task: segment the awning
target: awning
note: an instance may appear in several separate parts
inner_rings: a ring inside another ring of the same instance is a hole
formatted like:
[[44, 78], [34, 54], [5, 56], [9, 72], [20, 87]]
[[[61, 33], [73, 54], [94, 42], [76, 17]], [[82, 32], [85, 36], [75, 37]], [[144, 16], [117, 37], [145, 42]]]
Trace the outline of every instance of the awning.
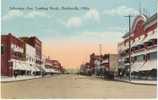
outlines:
[[43, 67], [41, 66], [37, 68], [41, 69], [39, 70], [43, 72], [44, 71], [45, 71]]
[[157, 60], [149, 60], [151, 61], [147, 61], [139, 70], [140, 71], [145, 71], [155, 69], [157, 69]]
[[141, 70], [139, 69], [144, 66], [145, 62], [144, 64], [144, 61], [140, 61], [142, 62], [136, 62], [131, 65], [131, 69], [132, 73], [133, 71], [137, 72]]
[[144, 42], [146, 42], [157, 37], [155, 32], [154, 34], [152, 33], [151, 33], [149, 34], [148, 35], [144, 40]]
[[40, 71], [40, 69], [36, 66], [34, 66], [35, 71]]
[[22, 61], [17, 61], [13, 60], [15, 61], [11, 60], [13, 61], [13, 69], [16, 70], [30, 70], [28, 66], [26, 66], [26, 64]]
[[17, 63], [19, 62], [13, 61], [13, 69], [16, 70], [24, 70], [24, 68], [19, 65], [21, 64]]
[[135, 41], [132, 45], [132, 47], [135, 47], [139, 45], [144, 45], [144, 42], [142, 40], [139, 40]]
[[35, 65], [31, 66], [30, 67], [31, 71], [36, 71], [35, 66]]
[[147, 51], [144, 50], [144, 51], [132, 53], [131, 56], [132, 57], [140, 55], [145, 55]]
[[56, 73], [61, 73], [59, 71], [52, 69], [51, 68], [51, 72]]
[[108, 58], [107, 60], [103, 60], [102, 63], [102, 64], [107, 63], [108, 63]]
[[44, 68], [45, 72], [51, 72], [51, 70], [47, 68]]
[[21, 62], [21, 66], [25, 69], [24, 70], [30, 71], [30, 67], [26, 64], [27, 63]]
[[151, 48], [153, 49], [149, 49], [145, 52], [148, 53], [157, 52], [157, 48]]

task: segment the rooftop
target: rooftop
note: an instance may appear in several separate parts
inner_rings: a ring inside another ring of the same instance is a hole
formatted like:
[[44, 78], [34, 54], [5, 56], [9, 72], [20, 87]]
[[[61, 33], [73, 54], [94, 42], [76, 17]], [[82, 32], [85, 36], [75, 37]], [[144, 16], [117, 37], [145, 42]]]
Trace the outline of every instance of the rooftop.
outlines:
[[157, 13], [154, 14], [154, 15], [147, 19], [147, 20], [144, 25], [146, 26], [146, 25], [155, 20], [157, 20]]
[[129, 36], [129, 32], [125, 33], [122, 37], [123, 38], [125, 38]]

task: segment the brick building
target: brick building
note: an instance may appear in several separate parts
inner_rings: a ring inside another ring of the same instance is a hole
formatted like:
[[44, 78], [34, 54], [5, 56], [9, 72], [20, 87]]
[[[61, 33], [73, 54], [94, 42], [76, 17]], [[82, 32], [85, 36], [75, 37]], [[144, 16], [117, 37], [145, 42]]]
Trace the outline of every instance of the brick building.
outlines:
[[[4, 76], [12, 76], [14, 74], [14, 70], [18, 67], [20, 67], [17, 65], [21, 63], [25, 60], [24, 51], [25, 46], [23, 41], [22, 41], [11, 34], [10, 33], [7, 35], [2, 35], [1, 38], [1, 75]], [[13, 65], [18, 64], [15, 66]]]

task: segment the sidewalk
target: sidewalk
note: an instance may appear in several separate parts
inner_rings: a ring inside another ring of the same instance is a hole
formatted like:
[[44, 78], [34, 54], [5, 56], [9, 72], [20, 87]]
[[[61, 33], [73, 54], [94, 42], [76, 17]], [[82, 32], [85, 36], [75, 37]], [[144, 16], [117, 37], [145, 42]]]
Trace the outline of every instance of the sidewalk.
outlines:
[[157, 85], [157, 81], [156, 80], [152, 81], [154, 80], [133, 80], [129, 81], [128, 79], [122, 79], [115, 77], [114, 81], [115, 80], [118, 81], [125, 82], [133, 84], [137, 84], [148, 85]]
[[34, 79], [42, 77], [43, 76], [17, 76], [16, 78], [14, 77], [5, 77], [1, 76], [1, 82], [9, 82], [18, 81], [27, 80]]

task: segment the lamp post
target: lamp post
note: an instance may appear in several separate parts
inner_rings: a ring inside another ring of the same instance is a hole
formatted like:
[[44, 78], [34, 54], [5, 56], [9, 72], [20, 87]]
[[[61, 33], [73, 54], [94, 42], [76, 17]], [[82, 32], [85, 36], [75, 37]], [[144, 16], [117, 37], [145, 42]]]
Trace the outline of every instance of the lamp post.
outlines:
[[131, 17], [134, 17], [130, 15], [124, 17], [128, 17], [129, 31], [129, 41], [128, 39], [129, 45], [129, 81], [131, 81]]

